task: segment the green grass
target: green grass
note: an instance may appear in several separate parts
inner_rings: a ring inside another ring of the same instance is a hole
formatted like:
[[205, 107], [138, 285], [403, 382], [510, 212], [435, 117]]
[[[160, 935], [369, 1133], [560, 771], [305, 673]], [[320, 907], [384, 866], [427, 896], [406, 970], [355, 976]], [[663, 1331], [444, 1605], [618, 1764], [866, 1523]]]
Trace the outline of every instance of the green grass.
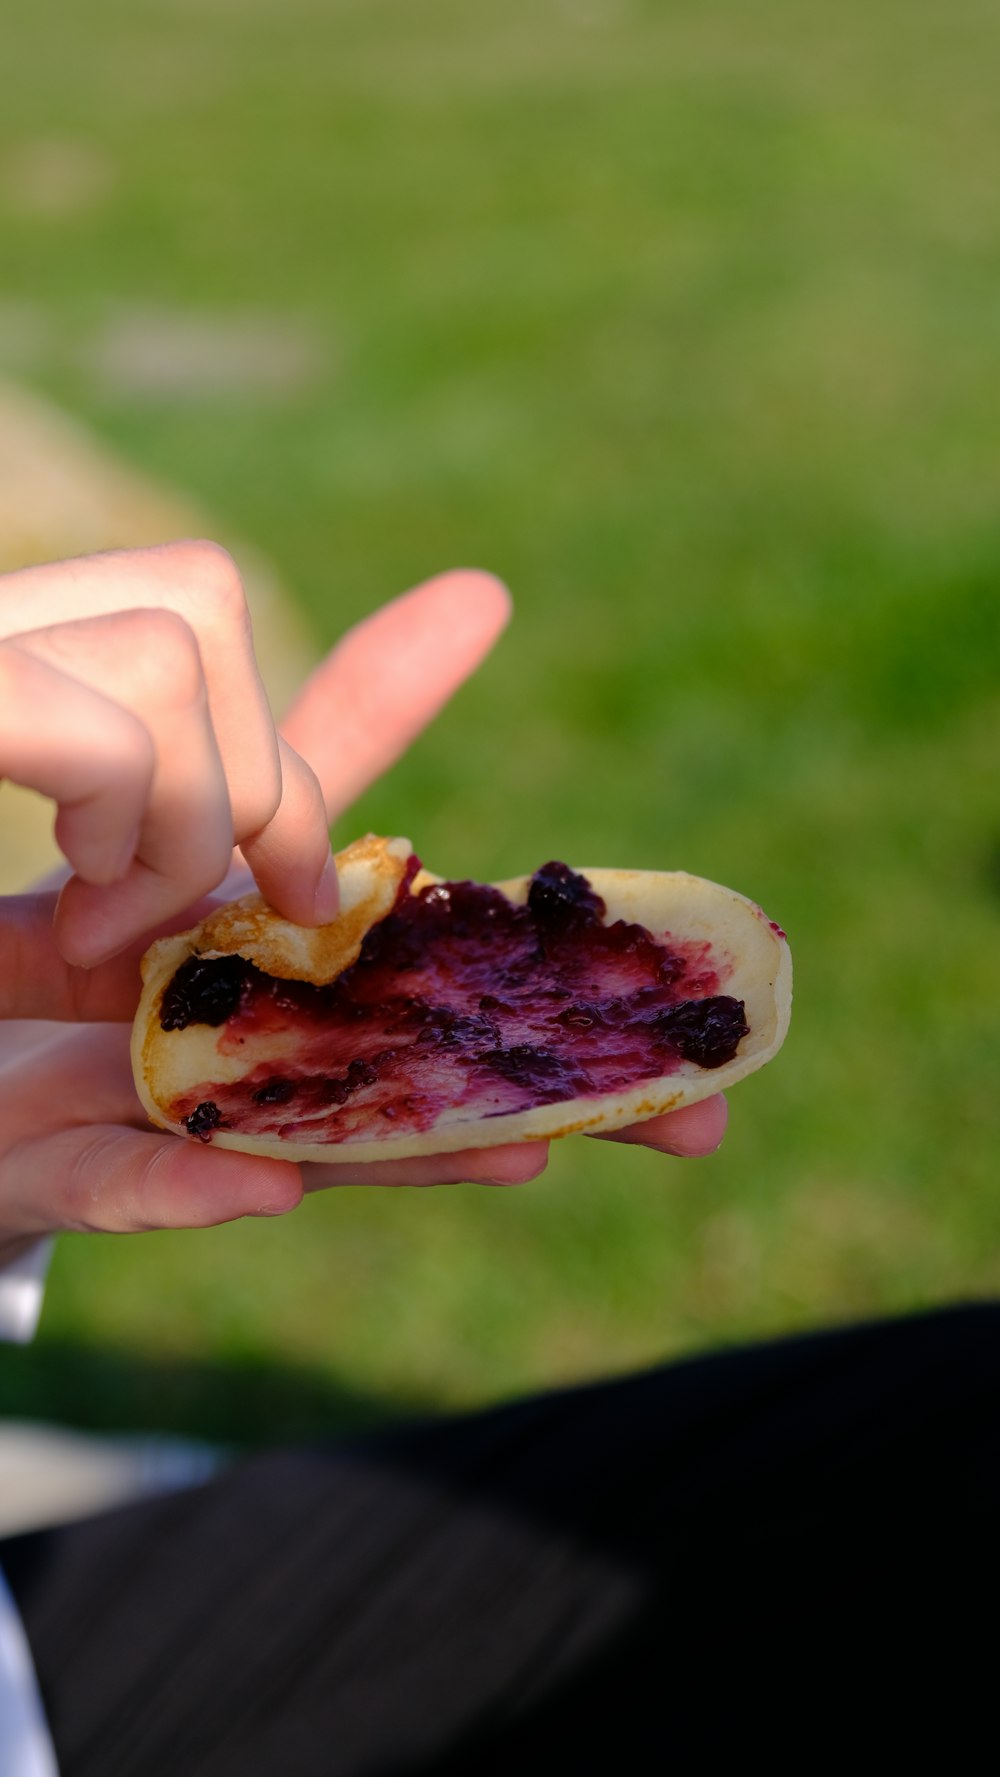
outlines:
[[[43, 1], [4, 22], [0, 303], [32, 305], [39, 328], [21, 375], [80, 414], [141, 465], [196, 493], [228, 536], [244, 536], [275, 557], [325, 641], [381, 599], [444, 565], [477, 560], [509, 578], [517, 623], [479, 679], [343, 827], [407, 832], [434, 869], [486, 877], [527, 870], [543, 858], [693, 869], [749, 892], [788, 927], [797, 963], [797, 1012], [782, 1060], [734, 1094], [731, 1133], [719, 1157], [691, 1166], [583, 1142], [563, 1146], [543, 1181], [520, 1192], [328, 1193], [287, 1222], [133, 1241], [63, 1240], [38, 1345], [0, 1366], [2, 1404], [94, 1423], [169, 1423], [237, 1438], [285, 1435], [423, 1405], [472, 1402], [710, 1344], [995, 1291], [1000, 1283], [1000, 1191], [997, 1187], [1000, 960], [1000, 532], [995, 391], [1000, 373], [996, 69], [1000, 21], [981, 1], [848, 0], [834, 11], [792, 4], [406, 0]], [[128, 309], [287, 319], [323, 342], [323, 365], [306, 389], [157, 399], [112, 388], [94, 367], [94, 340]], [[83, 145], [104, 171], [94, 200], [47, 210], [25, 199], [17, 172], [39, 140]]]

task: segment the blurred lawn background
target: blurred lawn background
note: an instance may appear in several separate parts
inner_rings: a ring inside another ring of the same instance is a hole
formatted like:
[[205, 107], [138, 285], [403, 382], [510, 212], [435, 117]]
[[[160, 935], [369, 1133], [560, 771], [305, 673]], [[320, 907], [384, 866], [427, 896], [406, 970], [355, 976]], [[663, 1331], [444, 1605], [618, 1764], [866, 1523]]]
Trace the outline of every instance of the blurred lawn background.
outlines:
[[438, 872], [487, 878], [529, 870], [544, 859], [692, 869], [748, 892], [789, 929], [798, 975], [793, 1029], [780, 1062], [733, 1094], [731, 1133], [718, 1157], [687, 1165], [587, 1141], [562, 1145], [543, 1180], [520, 1191], [329, 1192], [285, 1222], [123, 1241], [63, 1239], [37, 1344], [0, 1365], [0, 1409], [94, 1425], [157, 1425], [247, 1440], [301, 1434], [418, 1407], [471, 1403], [736, 1340], [993, 1292], [1000, 1286], [1000, 830], [996, 763], [1000, 734], [1000, 227], [997, 206], [999, 13], [981, 0], [842, 0], [837, 8], [772, 0], [86, 0], [3, 8], [0, 132], [0, 369], [84, 420], [131, 462], [198, 498], [224, 540], [245, 538], [275, 561], [322, 646], [381, 600], [448, 564], [480, 562], [509, 580], [518, 617], [496, 655], [405, 762], [368, 795], [341, 830], [404, 832]]

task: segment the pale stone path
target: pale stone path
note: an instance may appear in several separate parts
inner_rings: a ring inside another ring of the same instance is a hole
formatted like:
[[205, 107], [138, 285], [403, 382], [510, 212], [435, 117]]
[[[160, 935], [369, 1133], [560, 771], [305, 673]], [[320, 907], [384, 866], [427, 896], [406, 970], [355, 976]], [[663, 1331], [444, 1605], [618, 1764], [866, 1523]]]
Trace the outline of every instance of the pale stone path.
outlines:
[[[280, 711], [315, 659], [304, 626], [282, 591], [273, 569], [259, 555], [220, 531], [195, 501], [138, 473], [78, 423], [38, 396], [0, 382], [0, 572], [25, 565], [109, 549], [157, 543], [185, 536], [210, 536], [227, 545], [238, 561], [247, 589], [261, 669], [274, 708]], [[53, 866], [59, 857], [51, 837], [52, 810], [43, 799], [4, 783], [0, 795], [0, 893], [13, 892]]]
[[[218, 530], [193, 500], [153, 482], [116, 458], [105, 445], [49, 404], [20, 389], [0, 384], [0, 570], [113, 548], [157, 543], [184, 536], [211, 536], [230, 547], [242, 571], [251, 608], [259, 660], [274, 709], [281, 710], [315, 658], [302, 625], [265, 560]], [[158, 1491], [204, 1479], [220, 1458], [213, 1451], [172, 1439], [104, 1440], [41, 1425], [0, 1426], [0, 1534], [77, 1516], [142, 1492]], [[59, 858], [51, 836], [52, 808], [43, 798], [4, 783], [0, 789], [0, 893], [15, 892], [49, 869]]]

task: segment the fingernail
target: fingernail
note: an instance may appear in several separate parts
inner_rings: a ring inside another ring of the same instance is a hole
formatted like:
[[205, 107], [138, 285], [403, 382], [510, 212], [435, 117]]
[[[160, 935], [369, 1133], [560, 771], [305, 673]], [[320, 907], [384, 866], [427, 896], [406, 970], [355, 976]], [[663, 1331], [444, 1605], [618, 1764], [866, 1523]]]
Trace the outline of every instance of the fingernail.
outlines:
[[327, 858], [315, 892], [314, 903], [314, 912], [318, 924], [328, 923], [335, 918], [339, 910], [339, 885], [334, 857], [331, 853]]

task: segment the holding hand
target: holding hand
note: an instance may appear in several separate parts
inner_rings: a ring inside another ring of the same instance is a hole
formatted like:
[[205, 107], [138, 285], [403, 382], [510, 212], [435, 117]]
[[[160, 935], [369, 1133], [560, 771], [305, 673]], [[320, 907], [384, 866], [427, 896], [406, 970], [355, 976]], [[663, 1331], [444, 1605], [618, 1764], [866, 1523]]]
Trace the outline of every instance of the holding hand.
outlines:
[[[363, 1166], [310, 1167], [222, 1150], [151, 1132], [132, 1087], [127, 1029], [139, 997], [138, 959], [154, 934], [195, 924], [232, 865], [247, 867], [275, 909], [301, 924], [324, 923], [337, 909], [327, 825], [408, 745], [487, 653], [510, 615], [508, 594], [491, 576], [471, 571], [441, 576], [384, 607], [345, 636], [315, 671], [276, 732], [257, 672], [246, 605], [235, 567], [214, 545], [186, 543], [28, 570], [0, 579], [0, 773], [42, 791], [58, 804], [56, 836], [74, 872], [60, 891], [8, 898], [0, 911], [0, 1118], [0, 1261], [40, 1234], [66, 1228], [120, 1231], [208, 1225], [244, 1215], [281, 1213], [297, 1205], [303, 1190], [336, 1184], [513, 1183], [534, 1177], [547, 1161], [544, 1142]], [[725, 1102], [717, 1097], [611, 1137], [685, 1155], [717, 1147], [725, 1126]], [[229, 875], [223, 894], [241, 893], [247, 880]], [[24, 1020], [71, 1021], [67, 1030]]]
[[227, 554], [212, 544], [188, 543], [31, 569], [0, 578], [0, 769], [6, 777], [51, 796], [58, 805], [55, 836], [75, 874], [64, 889], [55, 918], [59, 948], [68, 962], [93, 966], [221, 883], [237, 843], [271, 905], [300, 924], [323, 923], [336, 912], [336, 882], [321, 791], [314, 773], [277, 735], [254, 657], [249, 616], [238, 573]]

